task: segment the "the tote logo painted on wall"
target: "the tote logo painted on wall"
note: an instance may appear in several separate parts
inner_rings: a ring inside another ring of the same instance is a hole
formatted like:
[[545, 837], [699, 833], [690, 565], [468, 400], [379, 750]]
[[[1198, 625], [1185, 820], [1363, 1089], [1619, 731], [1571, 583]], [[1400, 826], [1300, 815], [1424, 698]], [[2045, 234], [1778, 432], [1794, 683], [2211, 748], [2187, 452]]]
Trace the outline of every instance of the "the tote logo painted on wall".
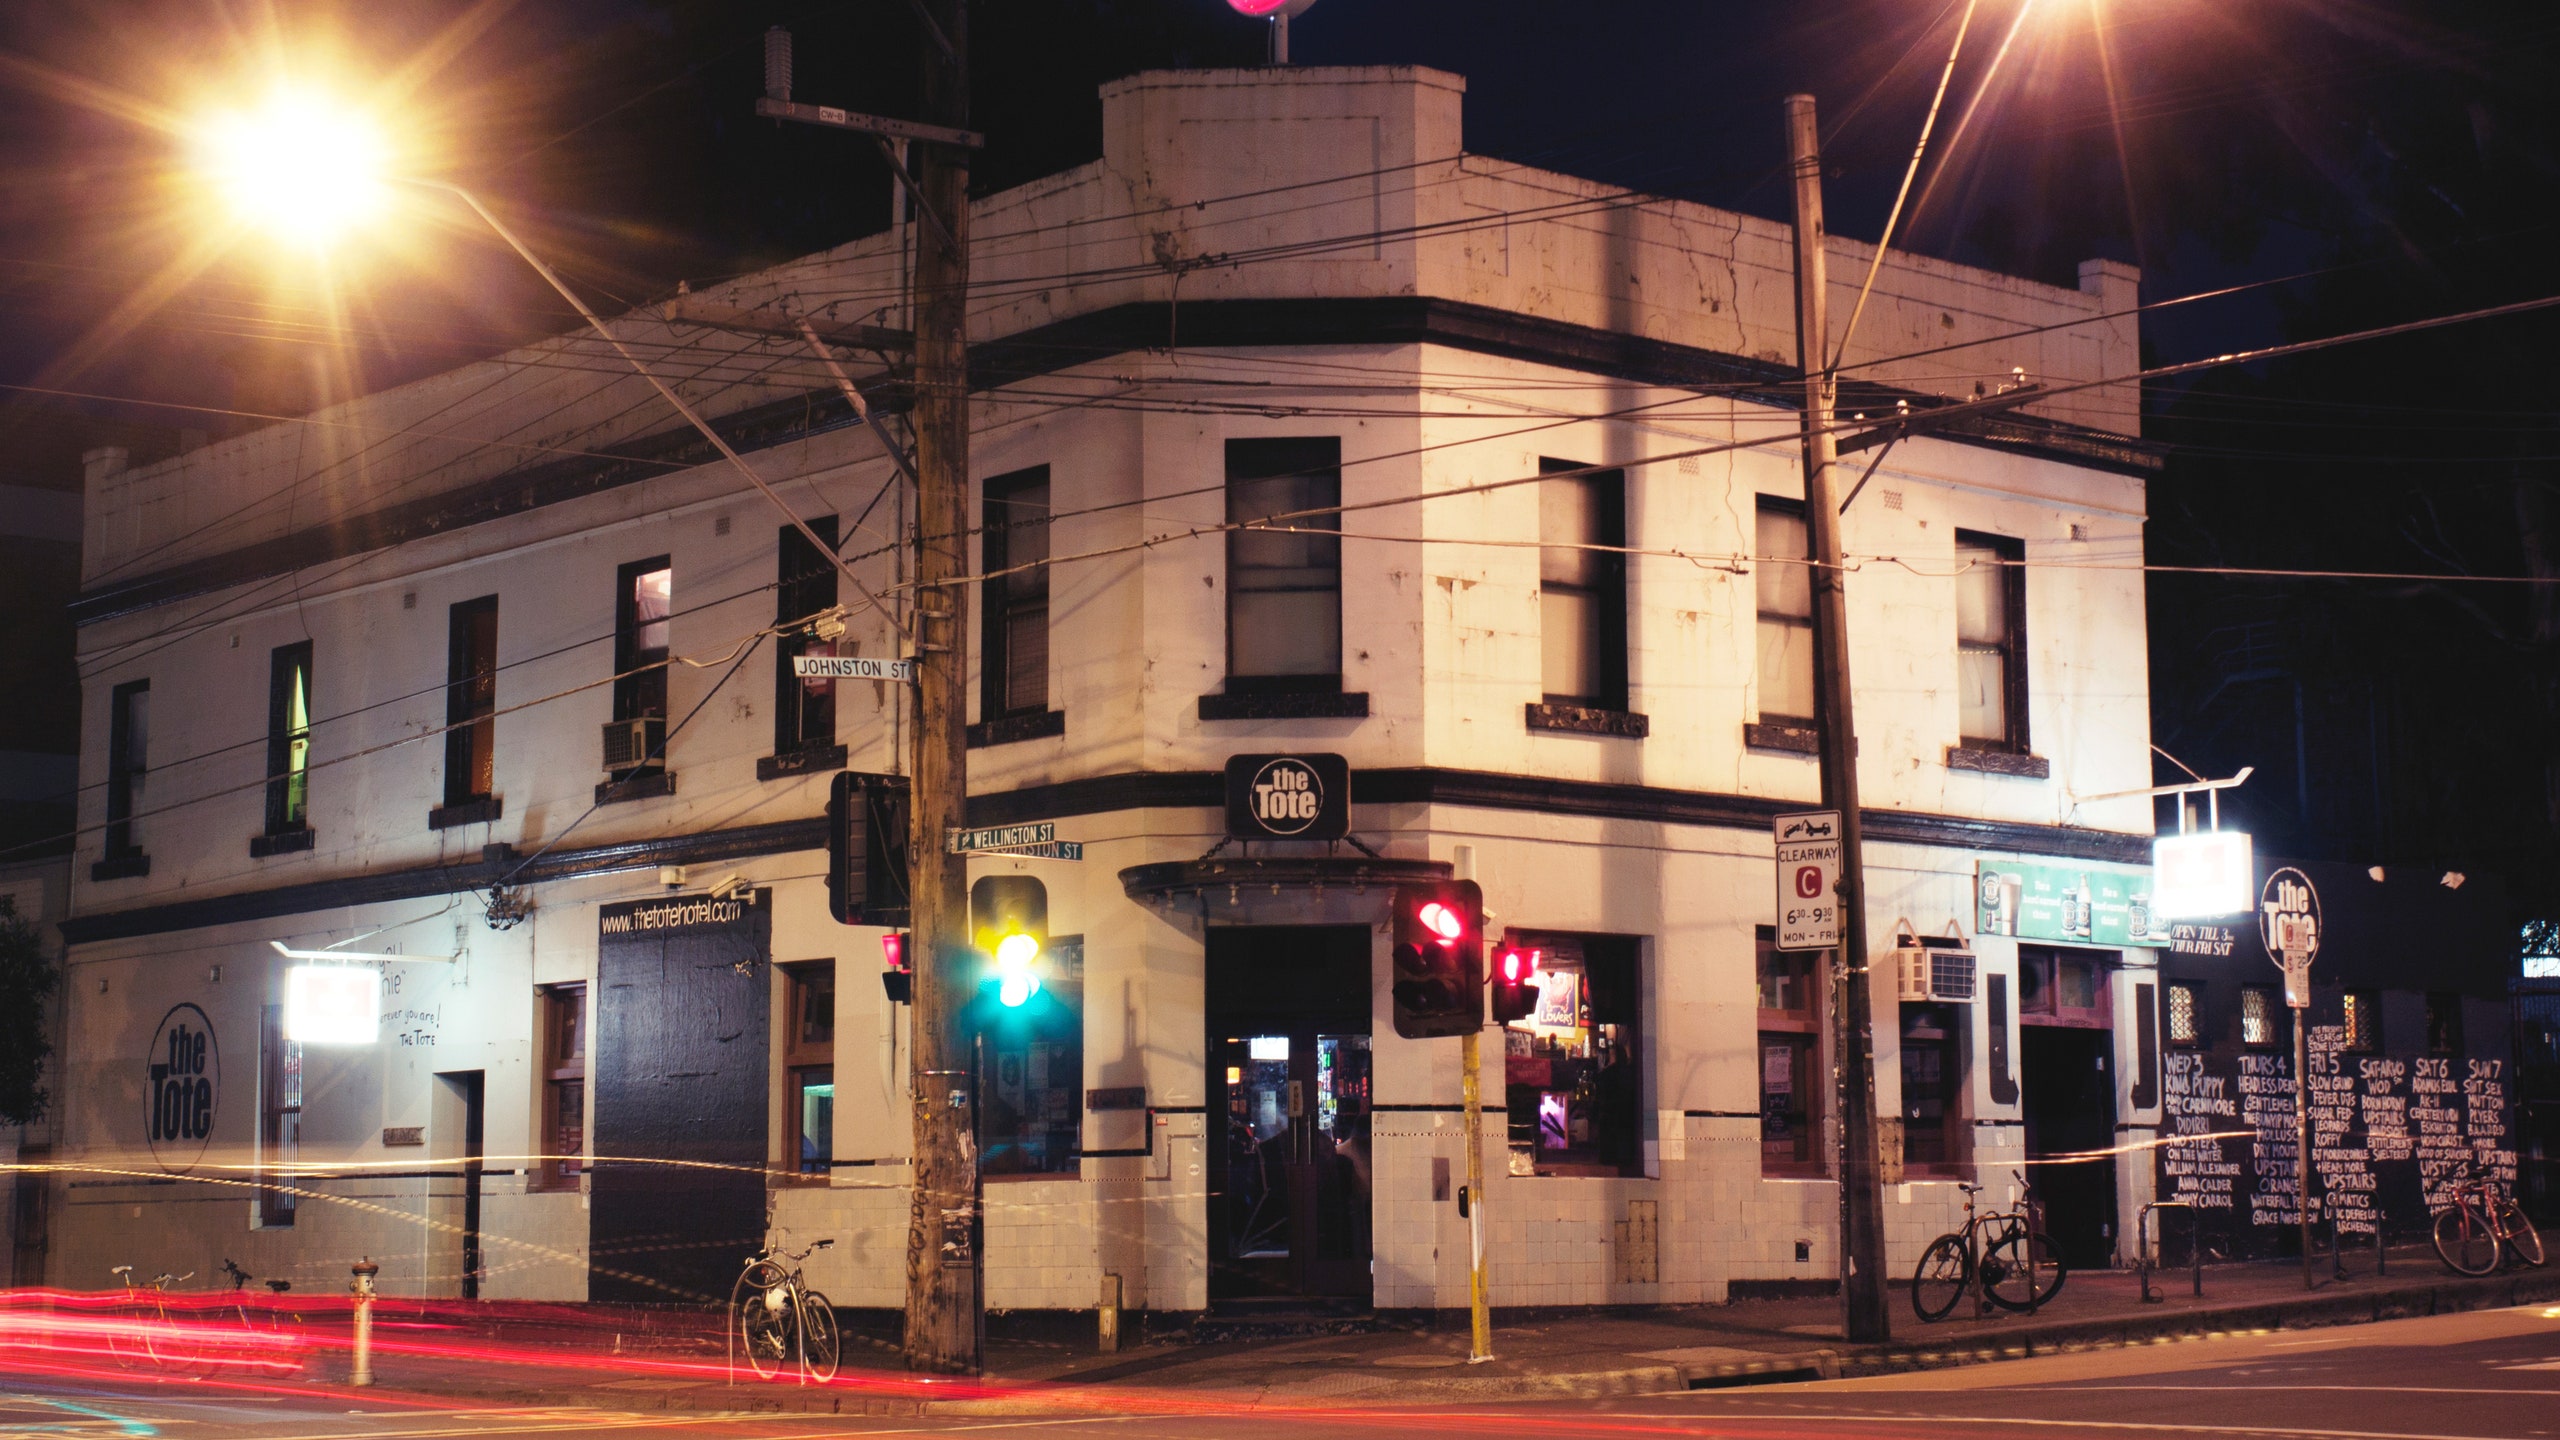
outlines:
[[189, 1170], [204, 1156], [218, 1112], [221, 1069], [215, 1031], [201, 1008], [191, 1003], [180, 1003], [164, 1017], [147, 1054], [145, 1095], [147, 1133], [154, 1158], [165, 1170], [180, 1173]]

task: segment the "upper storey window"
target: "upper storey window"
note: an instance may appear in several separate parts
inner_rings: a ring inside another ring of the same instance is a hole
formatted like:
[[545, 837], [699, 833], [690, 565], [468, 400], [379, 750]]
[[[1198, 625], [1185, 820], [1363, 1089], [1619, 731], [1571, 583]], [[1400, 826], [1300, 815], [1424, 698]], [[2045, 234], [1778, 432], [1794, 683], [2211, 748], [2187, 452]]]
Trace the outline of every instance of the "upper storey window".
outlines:
[[494, 796], [498, 596], [490, 595], [454, 604], [449, 611], [448, 706], [444, 805], [454, 808]]
[[[1547, 704], [1615, 711], [1628, 709], [1627, 614], [1624, 477], [1620, 471], [1593, 474], [1549, 474], [1540, 484], [1540, 597], [1543, 701]], [[1571, 461], [1541, 460], [1542, 472], [1573, 471], [1581, 468]]]
[[[836, 743], [836, 682], [826, 679], [803, 679], [795, 674], [793, 660], [798, 656], [834, 654], [836, 642], [820, 639], [803, 629], [784, 629], [776, 638], [775, 754], [788, 755]], [[822, 553], [794, 526], [780, 526], [778, 541], [777, 626], [805, 626], [811, 618], [834, 607], [839, 601], [839, 574], [831, 554]], [[808, 520], [809, 527], [831, 548], [838, 543], [836, 517], [829, 515]]]
[[267, 753], [266, 835], [275, 836], [309, 829], [308, 767], [310, 762], [313, 644], [308, 640], [274, 649], [271, 658], [270, 716]]
[[1051, 491], [1048, 467], [1042, 466], [986, 481], [984, 497], [983, 558], [988, 579], [983, 589], [983, 641], [981, 717], [988, 721], [1043, 712], [1049, 708], [1050, 579], [1048, 565]]
[[1757, 503], [1755, 540], [1759, 714], [1762, 723], [1810, 728], [1814, 725], [1814, 665], [1809, 550], [1805, 517], [1800, 503], [1761, 495]]
[[150, 681], [138, 680], [118, 685], [111, 691], [105, 841], [106, 864], [112, 865], [137, 859], [143, 851], [137, 818], [143, 812], [150, 723]]
[[2022, 543], [2014, 539], [1959, 531], [1955, 540], [1958, 571], [1955, 578], [1959, 660], [1960, 739], [1965, 748], [2025, 754], [2028, 750], [2025, 657], [2025, 578]]
[[663, 772], [664, 721], [668, 712], [668, 666], [671, 620], [671, 568], [666, 556], [625, 565], [618, 571], [614, 698], [614, 721], [651, 720], [659, 723], [648, 727], [648, 751], [652, 758], [645, 763], [612, 770], [616, 782]]
[[1340, 545], [1340, 443], [1338, 437], [1230, 440], [1226, 444], [1226, 519], [1233, 528], [1227, 532], [1228, 693], [1339, 691], [1343, 679]]

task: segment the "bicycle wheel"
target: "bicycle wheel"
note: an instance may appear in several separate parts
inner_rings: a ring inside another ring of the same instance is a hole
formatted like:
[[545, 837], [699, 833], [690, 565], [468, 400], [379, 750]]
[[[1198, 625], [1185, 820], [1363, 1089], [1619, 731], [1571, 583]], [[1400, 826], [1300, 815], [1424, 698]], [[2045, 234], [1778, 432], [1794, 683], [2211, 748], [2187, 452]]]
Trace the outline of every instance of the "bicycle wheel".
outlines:
[[129, 1369], [149, 1362], [150, 1354], [146, 1338], [147, 1309], [137, 1298], [129, 1297], [104, 1309], [102, 1331], [109, 1356], [118, 1368]]
[[831, 1303], [821, 1292], [809, 1291], [802, 1298], [802, 1336], [805, 1360], [811, 1377], [820, 1381], [829, 1381], [836, 1377], [841, 1360], [840, 1339]]
[[2542, 1242], [2533, 1224], [2516, 1201], [2510, 1197], [2501, 1201], [2499, 1211], [2500, 1229], [2505, 1232], [2506, 1242], [2520, 1260], [2529, 1266], [2540, 1267], [2545, 1263], [2546, 1257]]
[[761, 1378], [770, 1378], [793, 1358], [796, 1329], [789, 1276], [770, 1262], [758, 1261], [748, 1265], [733, 1288], [732, 1310], [736, 1318], [737, 1336], [751, 1369]]
[[2455, 1204], [2438, 1213], [2432, 1225], [2432, 1238], [2436, 1251], [2447, 1266], [2458, 1273], [2473, 1276], [2487, 1275], [2497, 1268], [2499, 1257], [2499, 1242], [2485, 1217], [2466, 1200]]
[[1950, 1313], [1965, 1293], [1971, 1278], [1970, 1256], [1961, 1235], [1951, 1233], [1937, 1237], [1924, 1253], [1914, 1274], [1911, 1289], [1912, 1304], [1923, 1322], [1935, 1322]]
[[1995, 1304], [2014, 1311], [2031, 1312], [2050, 1301], [2063, 1285], [2068, 1270], [2052, 1240], [2040, 1231], [2012, 1229], [1986, 1249], [1981, 1267], [1985, 1292]]

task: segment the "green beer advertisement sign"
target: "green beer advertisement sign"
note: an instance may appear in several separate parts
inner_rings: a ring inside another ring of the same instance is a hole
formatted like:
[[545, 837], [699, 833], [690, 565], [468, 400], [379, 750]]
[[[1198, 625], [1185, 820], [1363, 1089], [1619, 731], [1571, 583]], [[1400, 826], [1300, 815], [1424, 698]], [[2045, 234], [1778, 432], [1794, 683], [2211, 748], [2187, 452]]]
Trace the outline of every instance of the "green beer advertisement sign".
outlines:
[[1981, 934], [2102, 946], [2168, 946], [2167, 926], [2155, 926], [2151, 916], [2151, 868], [2086, 860], [2056, 863], [1985, 859], [1977, 862], [1977, 931]]

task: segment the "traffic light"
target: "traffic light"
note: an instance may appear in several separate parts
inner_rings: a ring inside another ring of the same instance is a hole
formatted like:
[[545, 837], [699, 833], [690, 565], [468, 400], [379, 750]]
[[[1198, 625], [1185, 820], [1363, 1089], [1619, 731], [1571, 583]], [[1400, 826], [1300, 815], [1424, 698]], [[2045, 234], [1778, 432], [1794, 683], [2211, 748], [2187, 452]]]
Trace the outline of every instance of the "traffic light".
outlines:
[[1540, 950], [1506, 936], [1496, 953], [1491, 978], [1491, 1017], [1496, 1024], [1506, 1024], [1529, 1016], [1534, 1012], [1539, 996], [1537, 973], [1542, 954]]
[[999, 1001], [1008, 1008], [1024, 1005], [1041, 987], [1039, 971], [1048, 940], [1047, 900], [1044, 882], [1030, 876], [1004, 875], [980, 877], [971, 890], [972, 933], [976, 948], [993, 961], [989, 977], [996, 982]]
[[1483, 948], [1481, 891], [1474, 881], [1439, 881], [1396, 886], [1393, 897], [1393, 983], [1394, 1023], [1397, 1034], [1410, 1038], [1462, 1035], [1479, 1030], [1483, 1023]]
[[841, 772], [834, 777], [827, 814], [829, 851], [828, 886], [830, 913], [842, 924], [905, 926], [909, 920], [909, 794], [905, 777]]

